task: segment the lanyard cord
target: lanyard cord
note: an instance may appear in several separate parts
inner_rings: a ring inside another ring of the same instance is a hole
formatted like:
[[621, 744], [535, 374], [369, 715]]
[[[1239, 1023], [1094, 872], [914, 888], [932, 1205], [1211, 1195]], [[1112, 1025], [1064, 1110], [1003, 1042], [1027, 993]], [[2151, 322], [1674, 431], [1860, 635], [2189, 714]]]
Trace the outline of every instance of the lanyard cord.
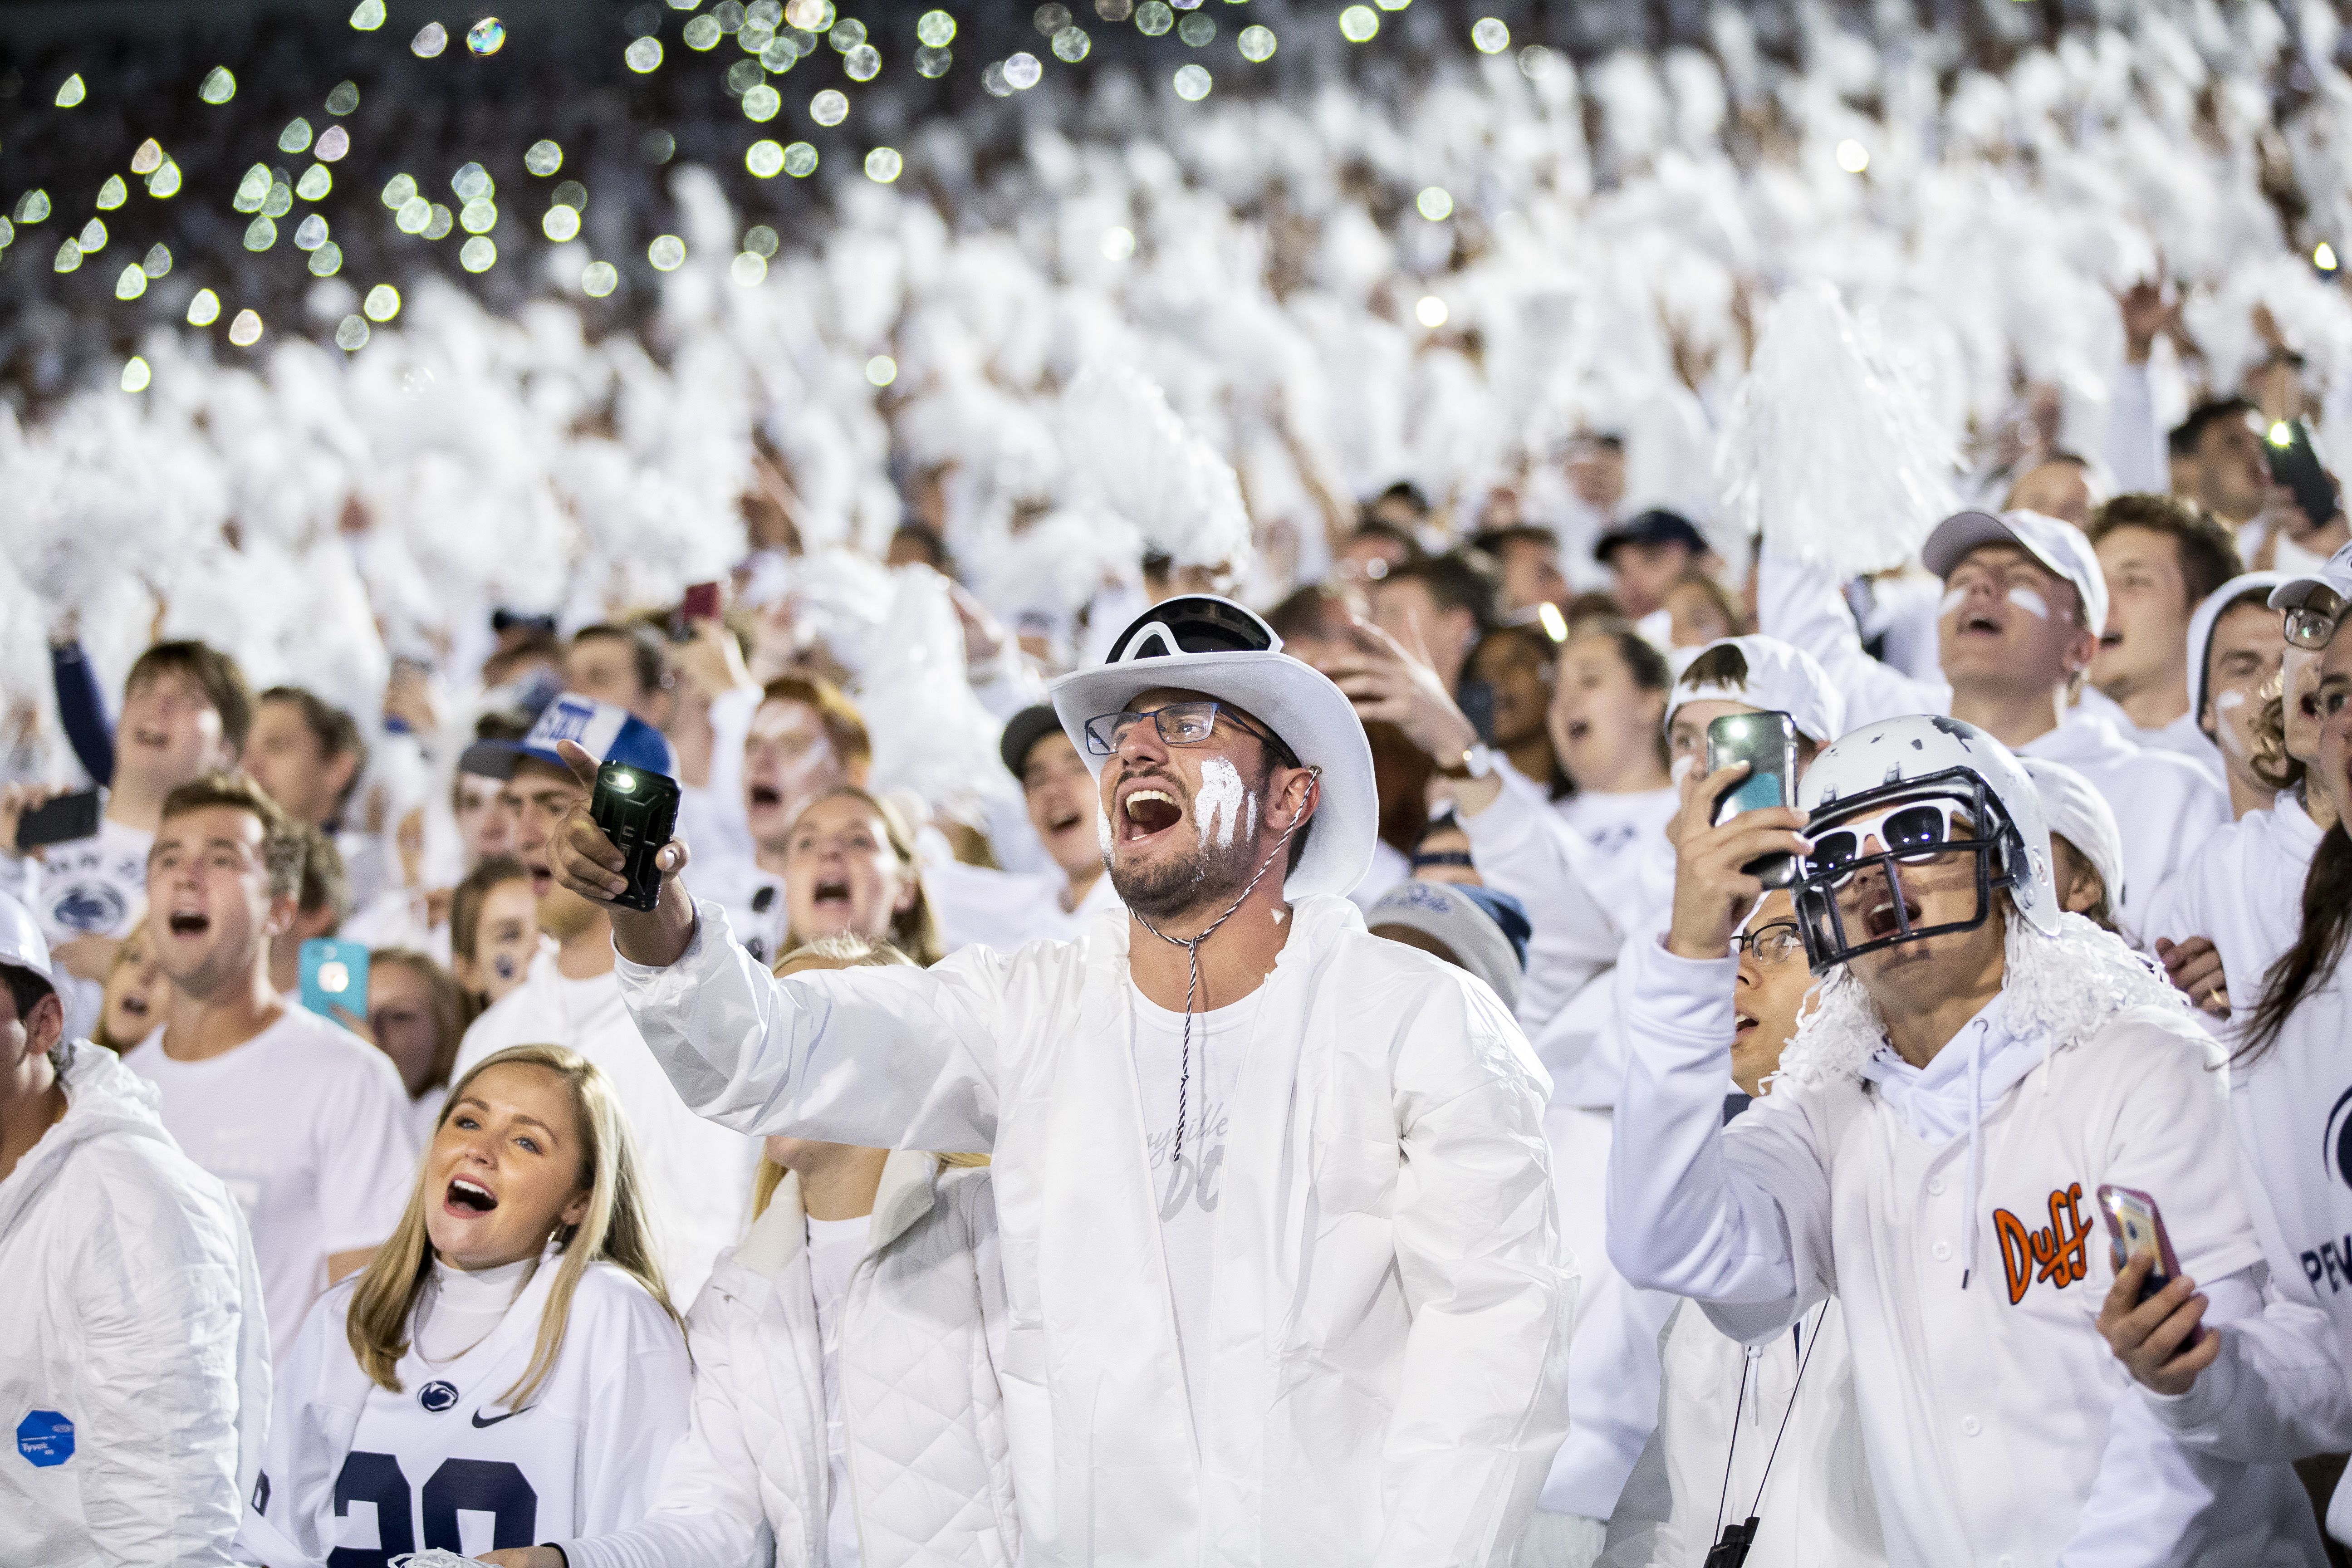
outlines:
[[1739, 1414], [1744, 1407], [1745, 1392], [1749, 1370], [1757, 1358], [1743, 1352], [1740, 1384], [1736, 1397], [1733, 1415], [1731, 1441], [1727, 1452], [1727, 1459], [1723, 1483], [1719, 1495], [1717, 1514], [1716, 1519], [1714, 1539], [1720, 1542], [1723, 1531], [1723, 1511], [1727, 1497], [1733, 1465], [1736, 1457]]
[[[1308, 817], [1301, 813], [1286, 830], [1244, 889], [1228, 908], [1192, 939], [1171, 937], [1158, 929], [1139, 912], [1129, 910], [1135, 920], [1149, 932], [1162, 941], [1185, 949], [1188, 955], [1188, 987], [1183, 1016], [1179, 1094], [1179, 1110], [1170, 1163], [1171, 1177], [1181, 1161], [1188, 1107], [1190, 1055], [1189, 1045], [1193, 1006], [1199, 985], [1199, 946], [1223, 925], [1255, 890], [1275, 861], [1283, 855], [1294, 835]], [[1319, 790], [1319, 767], [1309, 767], [1310, 788]]]

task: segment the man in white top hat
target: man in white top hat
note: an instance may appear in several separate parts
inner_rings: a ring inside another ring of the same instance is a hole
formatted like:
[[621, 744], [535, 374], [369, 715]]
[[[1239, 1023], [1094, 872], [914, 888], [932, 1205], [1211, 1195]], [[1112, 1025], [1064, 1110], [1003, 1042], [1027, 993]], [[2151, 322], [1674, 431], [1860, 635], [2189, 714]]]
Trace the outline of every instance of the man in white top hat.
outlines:
[[1941, 682], [1916, 680], [1868, 656], [1836, 584], [1768, 548], [1759, 567], [1760, 629], [1804, 648], [1821, 662], [1846, 699], [1846, 723], [1856, 728], [1897, 714], [1948, 713], [1990, 733], [2017, 754], [2060, 762], [2081, 773], [2107, 801], [2118, 822], [2124, 847], [2124, 885], [2108, 889], [2116, 923], [2135, 942], [2149, 902], [2211, 832], [2231, 819], [2227, 795], [2211, 776], [2185, 756], [2136, 748], [2108, 719], [2073, 707], [2098, 650], [2108, 611], [2108, 593], [2097, 555], [2084, 533], [2070, 523], [2027, 510], [1964, 511], [1940, 521], [1922, 547], [1924, 563], [1948, 584], [1937, 619]]
[[[688, 897], [673, 845], [656, 910], [612, 910], [625, 994], [646, 1039], [689, 1107], [736, 1129], [877, 1146], [992, 1152], [1012, 1328], [1001, 1380], [1025, 1544], [1037, 1563], [1505, 1564], [1565, 1426], [1562, 1367], [1575, 1287], [1559, 1246], [1542, 1124], [1547, 1082], [1515, 1023], [1489, 989], [1428, 954], [1370, 936], [1347, 894], [1370, 863], [1378, 815], [1370, 750], [1348, 699], [1238, 605], [1184, 595], [1158, 605], [1120, 636], [1107, 664], [1064, 678], [1051, 690], [1064, 729], [1097, 773], [1099, 842], [1125, 909], [1105, 911], [1081, 941], [961, 952], [929, 971], [872, 969], [772, 978], [732, 941], [720, 909]], [[584, 896], [609, 900], [620, 858], [583, 810], [561, 833], [560, 875]]]
[[[2061, 909], [2039, 792], [2016, 758], [1981, 730], [1943, 716], [1909, 716], [1849, 731], [1807, 770], [1796, 810], [1761, 809], [1711, 826], [1713, 801], [1740, 775], [1729, 768], [1708, 779], [1684, 819], [1672, 926], [1619, 981], [1633, 1055], [1618, 1109], [1609, 1185], [1611, 1257], [1629, 1280], [1694, 1298], [1724, 1331], [1759, 1344], [1833, 1294], [1850, 1331], [1858, 1409], [1890, 1562], [1924, 1565], [2317, 1562], [2316, 1530], [2291, 1470], [2192, 1458], [2120, 1376], [2091, 1321], [2113, 1272], [2099, 1220], [2103, 1184], [2152, 1195], [2184, 1268], [2206, 1283], [2209, 1323], [2258, 1318], [2260, 1251], [2242, 1194], [2217, 1058], [2180, 1002], [2119, 940]], [[1821, 996], [1782, 1058], [1773, 1091], [1725, 1127], [1720, 1114], [1738, 980], [1731, 940], [1765, 889], [1744, 868], [1773, 852], [1800, 855], [1793, 907]]]

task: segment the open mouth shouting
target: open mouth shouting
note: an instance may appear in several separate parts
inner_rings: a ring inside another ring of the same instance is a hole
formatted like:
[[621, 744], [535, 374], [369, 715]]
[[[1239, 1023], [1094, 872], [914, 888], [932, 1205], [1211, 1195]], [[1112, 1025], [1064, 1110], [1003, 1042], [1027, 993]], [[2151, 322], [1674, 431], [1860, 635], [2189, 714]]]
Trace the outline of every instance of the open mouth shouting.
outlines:
[[166, 923], [169, 934], [173, 937], [199, 937], [208, 932], [210, 928], [209, 915], [199, 910], [174, 910], [168, 915]]
[[1920, 921], [1923, 910], [1916, 900], [1906, 897], [1901, 900], [1901, 918], [1898, 921], [1895, 903], [1892, 896], [1883, 895], [1865, 911], [1864, 922], [1868, 938], [1874, 941], [1895, 934], [1906, 927], [1916, 929]]
[[495, 1210], [499, 1203], [497, 1196], [484, 1185], [469, 1178], [461, 1176], [453, 1179], [446, 1188], [443, 1206], [446, 1213], [460, 1218], [477, 1217]]
[[853, 892], [848, 879], [841, 878], [828, 878], [818, 880], [813, 887], [811, 900], [813, 908], [820, 911], [847, 914], [853, 907]]
[[1758, 1020], [1752, 1016], [1739, 1012], [1735, 1018], [1735, 1044], [1744, 1042], [1759, 1026]]
[[1149, 776], [1122, 784], [1116, 817], [1116, 841], [1122, 846], [1139, 846], [1154, 840], [1173, 830], [1182, 820], [1185, 813], [1172, 782]]
[[526, 860], [525, 867], [534, 898], [544, 899], [554, 891], [556, 884], [551, 870], [543, 861]]

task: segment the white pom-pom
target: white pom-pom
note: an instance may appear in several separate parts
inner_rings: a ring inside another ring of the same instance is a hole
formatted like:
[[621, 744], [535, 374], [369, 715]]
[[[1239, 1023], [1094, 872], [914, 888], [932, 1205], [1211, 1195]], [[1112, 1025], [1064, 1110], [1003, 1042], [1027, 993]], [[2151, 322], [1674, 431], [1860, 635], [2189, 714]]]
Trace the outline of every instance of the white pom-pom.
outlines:
[[1158, 386], [1130, 367], [1097, 363], [1079, 372], [1063, 396], [1062, 437], [1075, 486], [1084, 496], [1135, 526], [1149, 550], [1170, 556], [1178, 566], [1247, 566], [1251, 550], [1251, 528], [1234, 470], [1176, 416]]
[[1935, 521], [1953, 510], [1956, 453], [1916, 391], [1895, 367], [1870, 323], [1847, 312], [1832, 286], [1816, 283], [1790, 290], [1773, 304], [1717, 451], [1717, 475], [1727, 513], [1747, 533], [1759, 533], [1776, 550], [1843, 576], [1892, 568], [1910, 559]]

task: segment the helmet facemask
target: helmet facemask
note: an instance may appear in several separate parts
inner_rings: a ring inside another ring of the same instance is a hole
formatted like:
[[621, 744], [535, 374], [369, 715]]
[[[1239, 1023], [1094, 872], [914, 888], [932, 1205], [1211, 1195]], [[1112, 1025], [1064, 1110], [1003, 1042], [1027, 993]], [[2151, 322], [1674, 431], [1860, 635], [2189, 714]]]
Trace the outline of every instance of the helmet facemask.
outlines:
[[[1993, 913], [1995, 891], [2013, 887], [2025, 861], [2021, 837], [1980, 775], [1967, 768], [1953, 768], [1832, 801], [1817, 809], [1806, 830], [1815, 852], [1801, 859], [1792, 893], [1811, 968], [1816, 975], [1891, 946], [1979, 929]], [[1974, 911], [1967, 917], [1924, 924], [1926, 879], [1948, 888], [1940, 868], [1960, 855], [1971, 856], [1975, 894]], [[1904, 885], [1906, 868], [1914, 879], [1910, 889]], [[1864, 852], [1874, 840], [1878, 852]]]

